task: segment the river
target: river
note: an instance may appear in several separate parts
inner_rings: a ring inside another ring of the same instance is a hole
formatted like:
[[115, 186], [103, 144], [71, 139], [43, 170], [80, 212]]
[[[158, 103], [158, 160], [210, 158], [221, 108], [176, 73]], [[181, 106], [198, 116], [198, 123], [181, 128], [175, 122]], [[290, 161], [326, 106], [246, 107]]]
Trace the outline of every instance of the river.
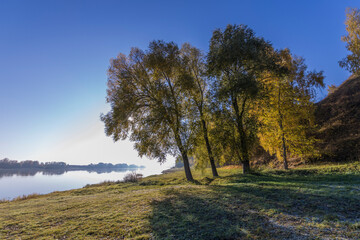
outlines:
[[[44, 194], [56, 191], [60, 191], [81, 188], [88, 184], [94, 184], [106, 181], [116, 181], [121, 180], [125, 177], [123, 176], [135, 170], [125, 169], [120, 170], [103, 172], [99, 171], [95, 172], [85, 171], [50, 172], [27, 171], [15, 172], [0, 172], [0, 200], [10, 200], [19, 196], [27, 195], [35, 193], [40, 194]], [[150, 175], [161, 174], [162, 169], [156, 169], [140, 168], [135, 171], [142, 174], [145, 177]]]

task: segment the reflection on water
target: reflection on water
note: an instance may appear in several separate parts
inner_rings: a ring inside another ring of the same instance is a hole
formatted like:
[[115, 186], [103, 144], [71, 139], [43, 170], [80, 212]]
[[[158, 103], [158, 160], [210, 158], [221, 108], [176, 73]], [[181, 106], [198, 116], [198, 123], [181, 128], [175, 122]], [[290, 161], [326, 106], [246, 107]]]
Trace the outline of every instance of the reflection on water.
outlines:
[[[69, 170], [61, 169], [45, 169], [47, 170], [40, 169], [42, 170], [34, 169], [0, 169], [0, 179], [3, 177], [9, 177], [14, 175], [21, 176], [34, 176], [38, 173], [42, 173], [44, 175], [50, 175], [48, 176], [55, 175], [61, 175], [68, 171]], [[125, 168], [121, 169], [106, 169], [82, 170], [90, 173], [95, 172], [99, 174], [103, 173], [118, 172], [137, 171], [140, 169], [128, 169]]]
[[38, 170], [34, 169], [22, 170], [0, 170], [0, 199], [12, 199], [19, 196], [33, 194], [31, 193], [45, 194], [50, 192], [67, 190], [84, 187], [85, 185], [99, 183], [105, 181], [115, 181], [122, 180], [126, 174], [135, 171], [141, 174], [145, 177], [150, 175], [161, 174], [162, 169], [154, 169], [140, 168], [138, 169], [98, 169], [91, 171], [75, 171], [53, 170]]
[[10, 169], [2, 170], [1, 168], [0, 173], [0, 179], [3, 177], [10, 177], [14, 175], [21, 176], [33, 176], [37, 174], [38, 172], [42, 172], [45, 175], [60, 175], [65, 173], [65, 171], [61, 169], [57, 170], [44, 171], [35, 169]]

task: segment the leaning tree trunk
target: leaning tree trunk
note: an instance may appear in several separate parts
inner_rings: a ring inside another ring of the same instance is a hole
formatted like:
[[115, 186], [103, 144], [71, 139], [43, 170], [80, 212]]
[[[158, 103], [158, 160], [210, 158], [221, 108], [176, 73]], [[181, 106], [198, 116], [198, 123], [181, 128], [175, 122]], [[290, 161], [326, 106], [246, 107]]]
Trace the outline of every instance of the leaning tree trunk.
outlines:
[[188, 157], [187, 152], [184, 148], [182, 144], [182, 142], [180, 137], [177, 133], [176, 136], [176, 142], [182, 157], [184, 165], [185, 175], [188, 181], [194, 181], [191, 171]]
[[176, 116], [176, 126], [174, 130], [173, 128], [173, 132], [175, 136], [176, 143], [178, 147], [182, 157], [184, 165], [185, 174], [188, 181], [194, 181], [191, 172], [189, 161], [187, 154], [187, 152], [184, 147], [181, 139], [179, 129], [180, 123], [180, 119], [181, 115], [179, 109], [175, 95], [172, 85], [169, 79], [167, 77], [167, 81], [169, 85], [171, 91], [171, 95], [173, 98], [175, 106]]
[[[219, 176], [217, 171], [213, 155], [212, 151], [208, 137], [208, 134], [206, 125], [205, 120], [201, 119], [203, 131], [204, 138], [206, 145], [208, 154], [211, 167], [213, 176], [215, 177]], [[201, 114], [202, 116], [202, 113]]]
[[187, 154], [186, 152], [182, 152], [182, 156], [184, 165], [185, 174], [188, 181], [194, 181], [190, 168], [190, 166]]

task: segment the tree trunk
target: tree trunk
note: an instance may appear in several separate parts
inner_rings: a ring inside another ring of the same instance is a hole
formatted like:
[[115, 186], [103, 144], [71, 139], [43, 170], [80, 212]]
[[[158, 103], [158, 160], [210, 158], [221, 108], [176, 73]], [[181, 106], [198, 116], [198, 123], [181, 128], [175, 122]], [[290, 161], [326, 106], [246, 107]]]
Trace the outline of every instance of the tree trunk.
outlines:
[[243, 157], [242, 156], [243, 166], [243, 173], [245, 174], [250, 173], [250, 169], [249, 158], [248, 152], [246, 139], [245, 132], [243, 129], [243, 125], [241, 124], [239, 127], [240, 134], [241, 148], [242, 153]]
[[187, 152], [184, 148], [182, 144], [182, 142], [180, 137], [177, 133], [175, 136], [176, 142], [182, 157], [184, 165], [185, 174], [188, 181], [194, 181], [191, 171], [189, 161], [187, 154]]
[[287, 170], [288, 170], [287, 153], [286, 149], [286, 145], [285, 134], [283, 128], [282, 119], [280, 119], [279, 124], [282, 135], [282, 151], [283, 161], [284, 169]]
[[250, 167], [249, 160], [245, 161], [244, 159], [242, 163], [243, 167], [243, 174], [247, 174], [250, 173], [251, 169], [250, 171]]
[[286, 146], [284, 133], [282, 133], [282, 141], [283, 155], [283, 159], [284, 169], [287, 170], [288, 170], [288, 164], [287, 159]]
[[281, 131], [282, 137], [282, 141], [283, 159], [284, 169], [287, 170], [288, 170], [287, 156], [286, 152], [286, 148], [285, 135], [283, 127], [283, 116], [281, 110], [281, 104], [280, 106], [281, 100], [281, 89], [279, 85], [278, 98], [278, 104], [279, 122], [279, 126]]
[[236, 117], [236, 123], [237, 127], [240, 137], [240, 142], [241, 146], [240, 147], [242, 156], [243, 172], [245, 174], [250, 173], [250, 169], [249, 158], [247, 143], [246, 135], [243, 124], [243, 115], [246, 101], [245, 97], [242, 106], [242, 110], [240, 114], [238, 103], [236, 97], [232, 97], [232, 104], [235, 111]]
[[204, 138], [206, 145], [208, 154], [211, 167], [213, 176], [215, 177], [219, 176], [217, 171], [213, 155], [212, 151], [208, 137], [208, 134], [206, 126], [205, 120], [201, 119], [203, 131]]
[[194, 181], [194, 179], [193, 179], [191, 171], [189, 162], [188, 157], [186, 152], [182, 152], [182, 156], [184, 165], [185, 174], [188, 181]]
[[165, 74], [165, 79], [166, 79], [169, 86], [174, 103], [175, 107], [176, 119], [176, 126], [174, 130], [173, 128], [173, 134], [174, 132], [176, 142], [182, 156], [183, 161], [184, 165], [185, 174], [188, 181], [194, 181], [194, 180], [192, 176], [189, 162], [187, 154], [187, 152], [184, 148], [183, 144], [181, 140], [179, 132], [180, 120], [180, 113], [174, 91], [170, 80]]

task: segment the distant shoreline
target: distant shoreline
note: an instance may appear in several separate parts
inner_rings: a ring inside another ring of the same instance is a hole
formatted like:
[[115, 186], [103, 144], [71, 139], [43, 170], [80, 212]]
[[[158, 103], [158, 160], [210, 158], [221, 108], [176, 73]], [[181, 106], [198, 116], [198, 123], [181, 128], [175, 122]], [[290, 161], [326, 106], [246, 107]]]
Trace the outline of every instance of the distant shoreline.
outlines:
[[39, 171], [48, 172], [54, 172], [77, 171], [81, 170], [88, 171], [96, 171], [105, 172], [113, 170], [122, 170], [141, 169], [146, 167], [144, 166], [139, 166], [132, 164], [129, 165], [125, 163], [114, 164], [108, 163], [103, 163], [101, 162], [96, 164], [82, 165], [71, 165], [64, 162], [51, 162], [41, 163], [37, 161], [28, 160], [24, 161], [10, 160], [6, 158], [1, 160], [0, 161], [0, 172], [14, 172], [18, 171], [23, 172], [41, 172]]
[[123, 168], [125, 167], [98, 168], [83, 166], [80, 167], [76, 166], [77, 167], [71, 166], [73, 167], [61, 168], [53, 168], [49, 169], [39, 168], [0, 168], [0, 179], [3, 177], [7, 177], [15, 175], [22, 176], [34, 176], [39, 173], [41, 173], [44, 175], [61, 175], [68, 172], [77, 171], [85, 171], [90, 173], [93, 172], [100, 174], [103, 173], [118, 172], [135, 171], [140, 169], [144, 169], [146, 167], [140, 166], [142, 167], [129, 167]]
[[141, 169], [145, 168], [145, 166], [127, 167], [89, 167], [85, 165], [84, 166], [70, 165], [69, 167], [59, 168], [35, 168], [37, 167], [31, 168], [27, 167], [15, 168], [0, 168], [0, 171], [6, 172], [7, 171], [29, 171], [33, 170], [36, 171], [54, 171], [58, 170], [71, 171], [78, 171], [82, 170], [86, 171], [105, 170], [124, 170]]

